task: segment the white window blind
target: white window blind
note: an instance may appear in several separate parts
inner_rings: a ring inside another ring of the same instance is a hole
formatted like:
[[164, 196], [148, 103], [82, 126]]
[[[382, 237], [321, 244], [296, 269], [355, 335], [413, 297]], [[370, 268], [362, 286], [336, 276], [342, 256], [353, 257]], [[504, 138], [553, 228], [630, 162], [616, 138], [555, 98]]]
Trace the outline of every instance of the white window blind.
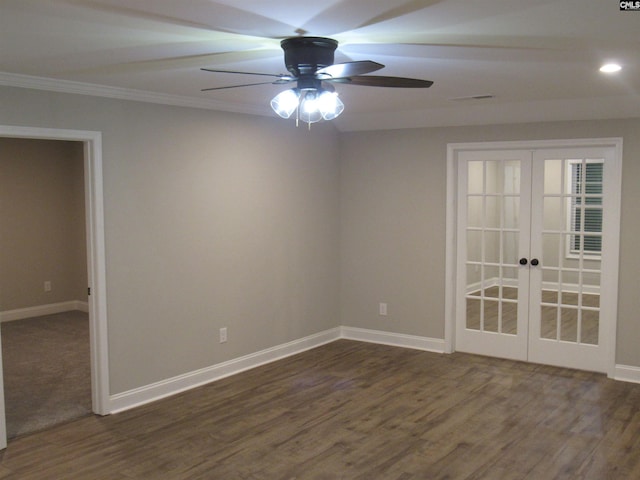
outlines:
[[599, 255], [602, 250], [602, 224], [603, 212], [602, 208], [603, 178], [603, 162], [599, 160], [583, 160], [570, 163], [571, 196], [570, 201], [570, 229], [571, 235], [570, 246], [571, 254]]

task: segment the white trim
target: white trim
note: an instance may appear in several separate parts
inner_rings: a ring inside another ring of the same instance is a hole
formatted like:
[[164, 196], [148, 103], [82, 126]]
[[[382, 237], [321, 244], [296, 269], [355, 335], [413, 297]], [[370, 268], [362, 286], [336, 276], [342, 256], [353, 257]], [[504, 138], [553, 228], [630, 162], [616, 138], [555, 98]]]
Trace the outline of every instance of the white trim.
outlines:
[[110, 396], [110, 413], [117, 413], [195, 388], [256, 367], [276, 361], [334, 341], [340, 338], [340, 328], [335, 328], [287, 343], [191, 372], [128, 391]]
[[183, 96], [123, 88], [50, 78], [4, 72], [0, 72], [0, 85], [14, 87], [83, 95], [166, 105], [213, 110], [265, 116], [272, 116], [272, 110], [261, 106], [252, 106], [244, 104], [223, 102], [209, 98]]
[[[111, 396], [109, 400], [110, 413], [115, 414], [141, 406], [251, 369], [286, 358], [341, 339], [388, 345], [438, 353], [445, 353], [446, 342], [441, 339], [343, 326], [315, 334], [277, 346], [204, 368]], [[640, 383], [640, 367], [618, 366], [615, 380]]]
[[634, 383], [640, 383], [640, 367], [629, 366], [625, 365], [621, 365], [617, 364], [619, 365], [615, 365], [614, 372], [610, 377], [616, 380]]
[[484, 284], [484, 289], [490, 288], [494, 286], [493, 281], [486, 280], [485, 282], [480, 281], [470, 284], [466, 285], [466, 294], [469, 295], [482, 290], [483, 288], [483, 282]]
[[[611, 169], [606, 172], [607, 184], [612, 187], [604, 193], [605, 202], [616, 212], [615, 219], [610, 215], [605, 216], [605, 221], [619, 224], [621, 196], [622, 149], [623, 139], [619, 137], [613, 138], [598, 138], [483, 142], [455, 143], [447, 143], [446, 239], [445, 279], [445, 342], [448, 352], [455, 350], [455, 331], [457, 290], [456, 281], [456, 266], [457, 248], [456, 244], [457, 218], [457, 161], [459, 153], [467, 151], [500, 150], [537, 150], [555, 148], [597, 147], [614, 148], [613, 162], [605, 162], [605, 168]], [[617, 368], [615, 362], [616, 347], [617, 303], [614, 299], [611, 305], [600, 305], [601, 310], [611, 312], [614, 321], [609, 325], [608, 344], [603, 346], [607, 349], [607, 375], [615, 379]], [[607, 246], [606, 253], [610, 258], [619, 259], [619, 235], [612, 235], [603, 224], [603, 240]], [[617, 275], [603, 275], [601, 290], [616, 293], [618, 285]], [[606, 262], [612, 264], [617, 268], [618, 262]]]
[[[92, 390], [92, 412], [102, 415], [108, 414], [109, 380], [108, 344], [106, 294], [106, 262], [105, 257], [102, 159], [102, 137], [100, 132], [75, 130], [0, 125], [0, 137], [79, 141], [84, 143], [85, 196], [87, 237], [88, 282], [92, 293], [87, 301], [90, 319], [91, 372]], [[4, 416], [2, 416], [1, 424], [4, 425]]]
[[74, 310], [83, 311], [81, 312], [89, 313], [89, 306], [88, 302], [84, 301], [74, 301]]
[[[562, 291], [569, 293], [578, 293], [581, 291], [586, 294], [595, 295], [600, 295], [601, 289], [601, 285], [591, 285], [583, 284], [580, 288], [580, 286], [576, 284], [562, 283]], [[559, 284], [556, 282], [548, 282], [544, 281], [546, 282], [542, 282], [542, 290], [559, 291]]]
[[[603, 192], [603, 208], [606, 208], [607, 213], [603, 219], [603, 243], [606, 247], [602, 255], [603, 263], [607, 269], [602, 272], [601, 290], [603, 298], [608, 299], [607, 303], [601, 302], [600, 307], [602, 312], [610, 312], [614, 321], [609, 322], [607, 336], [609, 340], [608, 351], [608, 376], [615, 375], [616, 365], [617, 326], [618, 312], [618, 292], [620, 253], [621, 204], [623, 148], [623, 138], [611, 138], [609, 144], [614, 150], [612, 161], [605, 162], [605, 174], [606, 181]], [[616, 292], [615, 296], [610, 293]]]
[[[513, 102], [507, 105], [484, 105], [422, 109], [407, 112], [351, 113], [347, 112], [334, 121], [339, 131], [345, 132], [354, 131], [389, 130], [409, 128], [439, 127], [473, 125], [487, 125], [534, 122], [617, 119], [638, 117], [638, 103], [634, 95], [620, 95], [585, 99], [536, 101], [530, 102]], [[51, 78], [5, 72], [0, 72], [0, 86], [14, 87], [144, 102], [149, 103], [195, 108], [273, 117], [273, 111], [266, 105], [249, 105], [236, 102], [222, 102], [214, 98], [176, 95]]]
[[117, 413], [127, 410], [183, 392], [284, 358], [342, 339], [361, 341], [434, 352], [443, 353], [445, 344], [444, 340], [417, 336], [349, 327], [338, 327], [251, 354], [197, 370], [151, 384], [110, 396], [110, 413]]
[[446, 205], [445, 246], [445, 312], [444, 349], [445, 353], [453, 353], [455, 344], [456, 292], [456, 280], [457, 230], [456, 226], [457, 220], [457, 179], [458, 175], [457, 164], [454, 160], [456, 156], [453, 144], [447, 144], [446, 187]]
[[346, 339], [395, 346], [439, 353], [445, 353], [446, 344], [445, 340], [419, 336], [382, 331], [343, 326], [341, 329], [341, 338]]
[[69, 301], [42, 305], [4, 311], [0, 312], [0, 322], [6, 322], [46, 315], [50, 315], [64, 312], [77, 310], [85, 312], [88, 312], [88, 302], [75, 300]]
[[[578, 293], [581, 291], [586, 294], [599, 295], [601, 290], [600, 285], [589, 285], [583, 284], [581, 288], [578, 284], [562, 283], [562, 291], [569, 293]], [[497, 276], [493, 278], [487, 279], [483, 282], [479, 281], [472, 284], [467, 285], [466, 292], [467, 295], [480, 291], [482, 288], [487, 289], [492, 287], [496, 287], [500, 285], [500, 280]], [[559, 291], [559, 283], [546, 281], [542, 283], [542, 291]], [[518, 283], [517, 279], [507, 278], [502, 278], [502, 285], [506, 287], [518, 287]]]
[[91, 351], [92, 408], [94, 413], [105, 415], [109, 413], [108, 406], [108, 399], [110, 391], [109, 373], [108, 324], [106, 280], [106, 256], [103, 197], [102, 144], [102, 138], [100, 133], [96, 132], [94, 136], [84, 142], [85, 158], [85, 186], [86, 224], [88, 280], [90, 290], [89, 301]]
[[[480, 281], [470, 284], [466, 286], [466, 294], [468, 295], [479, 291], [484, 288], [484, 289], [488, 289], [494, 287], [498, 287], [500, 284], [500, 277], [494, 277], [483, 280], [484, 282]], [[502, 285], [508, 287], [517, 287], [518, 283], [517, 279], [503, 278], [502, 281]], [[518, 266], [514, 265], [514, 269]]]
[[513, 141], [480, 142], [460, 143], [452, 143], [448, 144], [449, 161], [454, 162], [456, 153], [467, 151], [496, 150], [516, 150], [560, 148], [591, 147], [609, 147], [622, 145], [622, 138], [618, 137], [613, 137], [609, 138], [588, 138], [549, 140]]

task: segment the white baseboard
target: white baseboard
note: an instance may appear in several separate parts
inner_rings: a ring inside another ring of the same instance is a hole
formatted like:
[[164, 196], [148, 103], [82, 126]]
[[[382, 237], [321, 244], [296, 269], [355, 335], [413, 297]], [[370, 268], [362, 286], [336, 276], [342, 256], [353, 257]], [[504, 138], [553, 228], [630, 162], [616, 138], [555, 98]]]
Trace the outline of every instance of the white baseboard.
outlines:
[[341, 333], [341, 338], [347, 339], [388, 345], [421, 350], [439, 353], [445, 353], [445, 343], [444, 339], [437, 339], [426, 337], [403, 334], [344, 326], [340, 327]]
[[335, 328], [251, 354], [171, 378], [159, 382], [114, 395], [110, 396], [110, 413], [117, 413], [173, 395], [256, 367], [282, 359], [334, 341], [340, 338], [340, 328]]
[[615, 369], [614, 375], [613, 379], [617, 380], [635, 383], [640, 383], [640, 367], [621, 365], [616, 364]]
[[[544, 290], [555, 291], [562, 290], [563, 292], [574, 293], [581, 292], [596, 295], [600, 295], [600, 286], [592, 285], [582, 285], [563, 283], [561, 288], [557, 282], [543, 282], [542, 289]], [[493, 287], [498, 287], [501, 282], [503, 286], [518, 288], [518, 283], [517, 279], [492, 277], [483, 281], [485, 282], [476, 282], [466, 286], [466, 293], [470, 294], [478, 292], [483, 288], [487, 289]]]
[[[207, 384], [244, 371], [300, 353], [340, 339], [360, 341], [440, 353], [445, 353], [445, 341], [441, 339], [351, 327], [342, 326], [322, 332], [254, 353], [138, 388], [110, 396], [108, 412], [114, 414], [127, 410]], [[640, 367], [616, 365], [614, 380], [640, 383]]]
[[84, 312], [88, 312], [88, 303], [81, 301], [76, 300], [71, 301], [42, 305], [0, 312], [0, 322], [5, 322], [46, 315], [54, 314], [68, 311], [79, 310]]
[[110, 399], [109, 412], [113, 414], [127, 410], [189, 390], [256, 367], [279, 360], [340, 339], [345, 339], [376, 343], [435, 352], [444, 353], [445, 340], [349, 327], [338, 327], [235, 359], [191, 372], [118, 394], [112, 395]]

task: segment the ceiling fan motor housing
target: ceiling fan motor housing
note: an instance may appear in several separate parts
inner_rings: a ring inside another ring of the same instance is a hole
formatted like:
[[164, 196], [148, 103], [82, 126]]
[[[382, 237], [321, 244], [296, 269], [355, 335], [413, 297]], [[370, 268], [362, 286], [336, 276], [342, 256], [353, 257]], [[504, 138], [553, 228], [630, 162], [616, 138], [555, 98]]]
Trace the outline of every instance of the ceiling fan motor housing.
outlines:
[[284, 51], [285, 63], [287, 70], [296, 77], [313, 76], [317, 70], [334, 64], [334, 53], [338, 45], [337, 41], [329, 38], [319, 37], [292, 37], [281, 41], [281, 46]]

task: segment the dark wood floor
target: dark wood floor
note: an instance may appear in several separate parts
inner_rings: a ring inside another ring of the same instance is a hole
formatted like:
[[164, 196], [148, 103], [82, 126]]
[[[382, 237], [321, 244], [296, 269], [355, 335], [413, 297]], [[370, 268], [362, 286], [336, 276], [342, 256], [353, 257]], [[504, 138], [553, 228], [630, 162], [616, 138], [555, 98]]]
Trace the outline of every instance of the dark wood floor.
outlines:
[[640, 479], [640, 385], [613, 381], [603, 375], [462, 354], [445, 355], [343, 340], [276, 362], [146, 406], [107, 417], [90, 417], [12, 440], [0, 459], [0, 478], [22, 479], [155, 479], [286, 480], [317, 479], [400, 480], [449, 479], [540, 479]]

